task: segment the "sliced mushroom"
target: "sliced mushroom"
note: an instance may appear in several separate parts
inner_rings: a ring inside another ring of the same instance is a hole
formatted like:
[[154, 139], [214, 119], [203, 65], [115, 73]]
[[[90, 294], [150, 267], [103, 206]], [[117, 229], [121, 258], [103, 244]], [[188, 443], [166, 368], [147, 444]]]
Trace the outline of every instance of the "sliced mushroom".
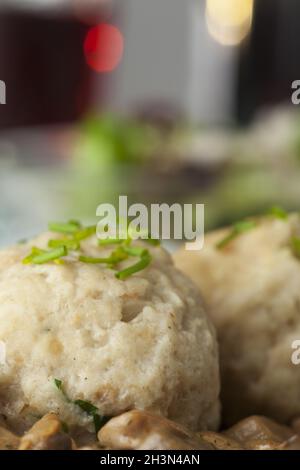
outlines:
[[291, 424], [293, 429], [296, 434], [300, 435], [300, 417], [298, 417], [293, 420]]
[[72, 450], [73, 446], [72, 439], [67, 434], [62, 431], [62, 424], [57, 415], [50, 413], [34, 424], [34, 425], [22, 438], [20, 443], [19, 450]]
[[294, 435], [282, 443], [276, 448], [279, 450], [300, 450], [300, 436], [296, 434], [294, 434]]
[[216, 450], [244, 450], [244, 449], [237, 441], [219, 433], [217, 433], [209, 431], [204, 431], [206, 432], [201, 432], [197, 433], [198, 436], [206, 442], [207, 442], [213, 446]]
[[295, 433], [289, 428], [279, 424], [263, 416], [252, 416], [239, 422], [224, 433], [228, 437], [235, 440], [246, 449], [261, 450], [268, 450], [283, 449], [285, 446], [288, 447], [290, 441], [294, 436]]
[[8, 430], [3, 427], [0, 427], [0, 450], [14, 450], [18, 449], [20, 441], [20, 438], [12, 433]]
[[101, 445], [106, 448], [124, 450], [214, 450], [214, 448], [210, 443], [206, 442], [180, 425], [162, 417], [144, 411], [132, 410], [112, 419], [99, 431], [98, 436]]
[[72, 428], [71, 432], [72, 438], [76, 443], [77, 450], [83, 449], [94, 448], [99, 448], [99, 443], [95, 434], [95, 432], [90, 432], [88, 431], [84, 428], [76, 426], [72, 426]]

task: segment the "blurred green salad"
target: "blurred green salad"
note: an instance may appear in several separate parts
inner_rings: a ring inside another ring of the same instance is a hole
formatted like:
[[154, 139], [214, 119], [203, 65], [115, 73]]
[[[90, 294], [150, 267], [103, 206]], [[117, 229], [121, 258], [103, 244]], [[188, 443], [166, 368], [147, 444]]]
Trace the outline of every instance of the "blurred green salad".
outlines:
[[75, 158], [76, 162], [85, 169], [90, 170], [94, 170], [101, 169], [116, 165], [127, 165], [144, 163], [147, 158], [153, 153], [158, 142], [158, 134], [153, 127], [135, 120], [107, 114], [99, 115], [94, 114], [86, 117], [80, 125], [79, 130], [79, 135], [76, 144], [76, 151]]

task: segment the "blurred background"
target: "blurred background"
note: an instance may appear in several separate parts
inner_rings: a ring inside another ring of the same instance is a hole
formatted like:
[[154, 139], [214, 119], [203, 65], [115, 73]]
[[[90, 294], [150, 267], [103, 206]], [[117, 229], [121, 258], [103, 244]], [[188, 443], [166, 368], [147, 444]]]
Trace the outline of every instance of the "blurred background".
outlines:
[[210, 229], [248, 215], [264, 212], [272, 205], [279, 205], [287, 209], [299, 209], [300, 185], [300, 108], [292, 104], [292, 82], [300, 78], [300, 2], [295, 0], [0, 0], [0, 78], [6, 86], [5, 104], [0, 105], [0, 244], [4, 245], [34, 234], [45, 227], [48, 221], [73, 217], [94, 221], [96, 206], [102, 202], [116, 202], [120, 194], [126, 194], [131, 202], [194, 202], [206, 204], [206, 228]]

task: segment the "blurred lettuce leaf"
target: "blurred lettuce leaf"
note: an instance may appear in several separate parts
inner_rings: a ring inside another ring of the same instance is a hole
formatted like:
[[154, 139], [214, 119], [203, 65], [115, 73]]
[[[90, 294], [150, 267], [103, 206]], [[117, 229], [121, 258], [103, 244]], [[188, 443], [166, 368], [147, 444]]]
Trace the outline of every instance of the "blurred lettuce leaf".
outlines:
[[98, 115], [94, 114], [86, 117], [80, 125], [78, 138], [76, 142], [75, 157], [76, 161], [88, 169], [105, 168], [116, 165], [121, 165], [142, 164], [154, 150], [158, 138], [154, 129], [149, 126], [132, 119], [126, 119], [108, 114]]
[[82, 121], [78, 127], [73, 144], [72, 175], [73, 186], [72, 195], [72, 202], [81, 212], [83, 216], [94, 214], [97, 205], [103, 202], [116, 203], [119, 194], [132, 194], [134, 190], [134, 183], [140, 176], [140, 171], [148, 162], [160, 144], [160, 135], [154, 127], [134, 119], [117, 116], [110, 114], [91, 114]]

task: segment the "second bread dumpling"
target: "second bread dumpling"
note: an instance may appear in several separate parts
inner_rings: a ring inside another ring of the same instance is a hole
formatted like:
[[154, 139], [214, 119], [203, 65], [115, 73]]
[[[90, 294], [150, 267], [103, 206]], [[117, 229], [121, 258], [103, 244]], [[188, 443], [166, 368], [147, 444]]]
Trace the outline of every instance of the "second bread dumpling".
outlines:
[[296, 215], [287, 215], [280, 218], [271, 215], [233, 228], [217, 231], [206, 236], [204, 249], [196, 253], [182, 250], [175, 255], [176, 265], [192, 278], [201, 289], [218, 332], [222, 378], [222, 404], [226, 423], [232, 423], [251, 414], [264, 414], [286, 423], [300, 414], [300, 365], [293, 364], [292, 357], [295, 351], [292, 347], [295, 341], [300, 339], [300, 217]]

